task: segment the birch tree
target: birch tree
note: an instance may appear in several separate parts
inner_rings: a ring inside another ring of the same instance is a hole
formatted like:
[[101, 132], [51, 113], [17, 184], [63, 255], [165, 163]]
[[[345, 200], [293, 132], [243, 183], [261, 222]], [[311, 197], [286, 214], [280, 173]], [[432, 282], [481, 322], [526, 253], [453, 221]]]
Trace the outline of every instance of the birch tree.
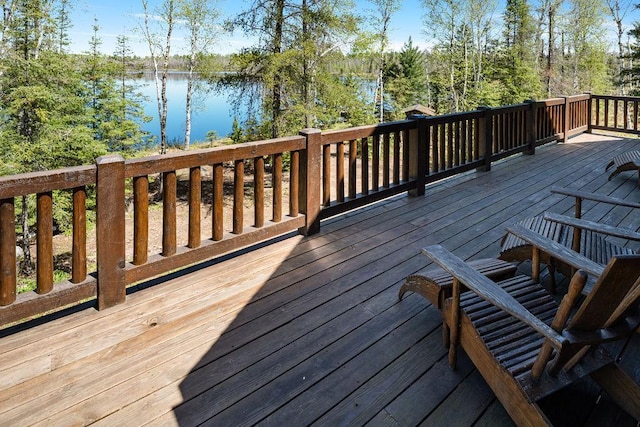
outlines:
[[627, 15], [633, 6], [633, 0], [605, 0], [609, 13], [615, 25], [618, 54], [616, 59], [617, 69], [617, 73], [620, 79], [619, 86], [620, 94], [624, 96], [627, 92], [626, 84], [627, 82], [623, 79], [624, 71], [627, 67], [627, 58], [625, 54], [625, 49], [623, 41], [624, 31], [624, 21]]
[[191, 121], [193, 105], [193, 100], [198, 88], [197, 69], [199, 64], [198, 57], [208, 52], [218, 33], [217, 26], [217, 21], [219, 14], [210, 0], [179, 0], [177, 16], [187, 33], [189, 44], [188, 44], [187, 85], [185, 119], [185, 126], [184, 149], [188, 150], [190, 145], [191, 135]]
[[377, 73], [377, 89], [379, 121], [384, 122], [384, 82], [385, 56], [389, 41], [389, 26], [393, 14], [399, 10], [403, 0], [371, 0], [375, 7], [378, 14], [373, 21], [374, 26], [377, 30], [375, 32], [376, 44], [378, 48], [379, 62]]
[[156, 92], [157, 106], [160, 128], [160, 153], [165, 155], [168, 145], [166, 131], [168, 104], [166, 92], [173, 30], [175, 25], [176, 5], [176, 0], [164, 0], [156, 11], [152, 11], [149, 4], [149, 0], [141, 0], [143, 9], [143, 16], [142, 31], [148, 46], [153, 66], [153, 70]]

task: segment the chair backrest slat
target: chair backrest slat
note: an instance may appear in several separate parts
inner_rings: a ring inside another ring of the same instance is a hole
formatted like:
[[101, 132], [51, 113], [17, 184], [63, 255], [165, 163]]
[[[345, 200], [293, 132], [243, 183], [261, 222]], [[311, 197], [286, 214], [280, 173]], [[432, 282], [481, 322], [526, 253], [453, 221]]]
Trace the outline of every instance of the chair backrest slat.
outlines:
[[593, 330], [610, 326], [618, 319], [612, 319], [612, 315], [617, 312], [618, 307], [623, 303], [625, 299], [638, 283], [640, 275], [640, 255], [620, 255], [612, 258], [597, 282], [568, 325], [566, 329], [584, 330]]

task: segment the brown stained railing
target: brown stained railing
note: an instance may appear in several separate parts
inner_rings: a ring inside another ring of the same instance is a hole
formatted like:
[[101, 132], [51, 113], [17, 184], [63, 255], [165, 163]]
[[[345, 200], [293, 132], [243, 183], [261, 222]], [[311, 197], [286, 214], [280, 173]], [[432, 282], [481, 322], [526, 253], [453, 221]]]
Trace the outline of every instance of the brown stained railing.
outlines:
[[592, 129], [615, 131], [620, 131], [633, 134], [640, 134], [638, 127], [638, 121], [640, 97], [607, 96], [599, 95], [590, 95], [591, 108], [589, 111], [591, 114], [591, 120], [588, 125]]
[[418, 145], [417, 123], [414, 119], [376, 125], [351, 128], [343, 130], [327, 131], [322, 133], [321, 203], [323, 208], [320, 216], [324, 218], [416, 187], [416, 173], [410, 178], [410, 164], [409, 145], [413, 134], [414, 144]]
[[565, 141], [568, 137], [587, 131], [589, 128], [590, 104], [591, 96], [588, 94], [566, 97], [566, 113], [564, 130], [565, 134]]
[[[96, 166], [85, 166], [11, 176], [0, 177], [0, 307], [0, 326], [84, 300], [96, 296], [98, 292], [95, 277], [87, 277], [86, 234], [86, 186], [96, 184]], [[19, 237], [16, 233], [16, 199], [35, 194], [37, 215], [35, 227], [36, 290], [32, 293], [17, 294], [18, 263], [16, 252]], [[53, 191], [70, 191], [72, 199], [72, 245], [71, 250], [72, 270], [70, 279], [54, 284], [53, 243], [53, 207], [56, 195]]]
[[481, 144], [483, 140], [480, 130], [481, 123], [487, 116], [491, 117], [488, 109], [469, 112], [424, 118], [425, 134], [427, 141], [427, 149], [429, 153], [426, 168], [427, 181], [431, 182], [440, 178], [481, 166], [480, 160]]
[[503, 156], [512, 154], [516, 152], [524, 150], [528, 145], [530, 141], [527, 140], [527, 112], [532, 107], [528, 104], [521, 104], [512, 106], [493, 108], [493, 127], [494, 131], [492, 151], [494, 156], [499, 155]]
[[[217, 148], [136, 159], [126, 161], [117, 155], [103, 156], [90, 166], [4, 177], [0, 177], [0, 326], [95, 297], [99, 309], [125, 302], [127, 285], [295, 230], [308, 235], [319, 231], [319, 220], [407, 190], [412, 195], [423, 195], [427, 183], [471, 169], [490, 170], [492, 161], [521, 151], [533, 155], [536, 146], [547, 142], [563, 140], [574, 134], [592, 129], [603, 129], [638, 133], [638, 98], [609, 97], [586, 94], [495, 108], [481, 107], [475, 111], [434, 117], [416, 116], [407, 120], [326, 132], [308, 129], [295, 136]], [[37, 203], [36, 238], [36, 292], [17, 295], [16, 232], [16, 198], [35, 195]], [[53, 206], [59, 190], [73, 192], [73, 214], [72, 273], [69, 281], [53, 283]], [[87, 275], [86, 187], [96, 187], [96, 220], [97, 272]], [[153, 196], [162, 201], [162, 247], [151, 249], [149, 243], [151, 216], [149, 201]], [[183, 231], [176, 213], [182, 196], [188, 204], [188, 225]], [[211, 233], [204, 235], [202, 205], [210, 206]], [[126, 199], [133, 199], [132, 227], [126, 230]], [[132, 240], [132, 254], [126, 251], [126, 240]], [[234, 201], [225, 207], [225, 192]], [[289, 176], [288, 194], [284, 177], [287, 172]]]
[[[125, 283], [129, 284], [155, 276], [290, 231], [304, 229], [306, 223], [305, 215], [299, 215], [299, 176], [291, 176], [288, 198], [290, 215], [283, 216], [283, 188], [284, 154], [289, 157], [291, 170], [296, 174], [300, 174], [299, 159], [300, 151], [306, 149], [306, 139], [303, 135], [218, 148], [123, 161], [124, 177], [133, 178], [135, 195], [138, 180], [159, 174], [163, 176], [162, 250], [160, 254], [151, 254], [145, 260], [139, 252], [148, 245], [149, 214], [147, 205], [150, 195], [139, 194], [134, 203], [134, 222], [133, 226], [134, 246], [133, 260], [126, 268]], [[189, 217], [188, 240], [186, 246], [179, 246], [178, 241], [179, 232], [176, 225], [177, 179], [179, 172], [188, 170]], [[268, 221], [265, 214], [266, 158], [270, 159], [271, 187], [273, 192], [272, 215]], [[211, 205], [212, 219], [212, 234], [202, 239], [201, 209], [203, 202]], [[229, 170], [227, 184], [232, 186], [233, 203], [230, 209], [224, 208], [225, 170]], [[253, 197], [245, 195], [245, 171], [249, 164], [253, 170]], [[251, 205], [253, 210], [251, 227], [246, 225], [245, 205]], [[211, 181], [202, 181], [202, 168], [211, 170]], [[212, 195], [210, 200], [201, 200], [202, 193]]]
[[565, 98], [555, 98], [536, 103], [536, 145], [539, 145], [558, 140], [563, 139]]

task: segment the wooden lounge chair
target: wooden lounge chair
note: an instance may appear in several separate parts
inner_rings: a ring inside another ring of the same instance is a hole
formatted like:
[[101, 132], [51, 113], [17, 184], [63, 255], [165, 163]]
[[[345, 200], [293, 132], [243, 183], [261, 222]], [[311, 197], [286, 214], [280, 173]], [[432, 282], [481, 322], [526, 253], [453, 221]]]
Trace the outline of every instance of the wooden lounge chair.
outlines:
[[638, 170], [638, 185], [640, 188], [640, 151], [630, 151], [614, 157], [606, 166], [605, 170], [609, 170], [613, 166], [615, 166], [615, 170], [614, 170], [607, 179], [610, 180], [621, 172], [625, 171], [634, 170]]
[[[452, 296], [446, 300], [442, 309], [443, 318], [449, 329], [449, 364], [455, 368], [457, 346], [460, 344], [517, 425], [550, 425], [549, 421], [536, 402], [588, 374], [627, 412], [640, 421], [640, 387], [599, 344], [624, 339], [630, 336], [640, 323], [640, 255], [623, 255], [613, 257], [606, 267], [595, 267], [600, 273], [590, 293], [583, 300], [579, 297], [587, 281], [587, 273], [581, 269], [573, 276], [569, 289], [559, 306], [544, 288], [527, 276], [520, 275], [495, 283], [437, 244], [423, 249], [424, 253], [454, 277]], [[578, 264], [591, 261], [556, 244], [575, 259], [567, 263]], [[562, 253], [555, 253], [553, 241], [545, 239], [550, 245], [547, 249], [554, 257], [561, 257]], [[461, 293], [461, 286], [471, 291]]]
[[[634, 254], [634, 250], [628, 247], [620, 246], [609, 238], [618, 237], [625, 239], [640, 241], [640, 234], [632, 230], [619, 228], [584, 220], [582, 218], [582, 200], [588, 200], [620, 206], [640, 208], [640, 204], [606, 196], [556, 187], [552, 187], [551, 192], [575, 197], [575, 218], [549, 213], [539, 216], [524, 219], [517, 224], [535, 232], [583, 255], [595, 262], [603, 265], [607, 264], [610, 258], [615, 255]], [[532, 259], [532, 246], [514, 233], [507, 231], [501, 243], [500, 259], [512, 262], [520, 262]], [[545, 254], [541, 254], [540, 262], [549, 266], [552, 289], [555, 285], [554, 274], [556, 269], [569, 278], [573, 274], [573, 268], [559, 261], [554, 262]]]

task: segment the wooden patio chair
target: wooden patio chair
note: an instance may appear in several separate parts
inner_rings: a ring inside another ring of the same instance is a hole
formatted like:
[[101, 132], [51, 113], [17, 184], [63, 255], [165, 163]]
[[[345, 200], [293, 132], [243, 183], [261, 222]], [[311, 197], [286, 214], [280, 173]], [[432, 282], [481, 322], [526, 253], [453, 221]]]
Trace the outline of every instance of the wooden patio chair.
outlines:
[[640, 188], [640, 151], [630, 151], [614, 157], [606, 166], [605, 170], [609, 170], [613, 166], [615, 166], [615, 170], [614, 170], [607, 179], [610, 180], [621, 172], [625, 171], [634, 170], [638, 170], [638, 185]]
[[[497, 283], [492, 281], [439, 245], [423, 248], [424, 253], [454, 277], [453, 292], [442, 308], [443, 319], [449, 328], [449, 364], [455, 368], [457, 346], [460, 344], [517, 425], [547, 425], [551, 424], [536, 402], [588, 374], [627, 412], [640, 421], [640, 386], [616, 364], [614, 360], [600, 344], [628, 338], [640, 323], [640, 255], [628, 255], [614, 256], [598, 277], [591, 291], [584, 299], [579, 297], [587, 280], [587, 273], [580, 269], [573, 277], [568, 292], [559, 305], [542, 286], [527, 276], [520, 275]], [[574, 264], [589, 260], [562, 247], [571, 256], [575, 256]], [[560, 256], [552, 247], [547, 249], [555, 256]], [[461, 294], [461, 287], [471, 290]]]
[[[640, 204], [616, 198], [580, 191], [556, 187], [552, 187], [551, 192], [575, 197], [575, 213], [574, 218], [551, 213], [524, 219], [517, 224], [524, 227], [577, 252], [597, 263], [605, 265], [613, 255], [633, 254], [637, 252], [631, 248], [619, 245], [610, 237], [618, 237], [623, 239], [640, 241], [640, 233], [627, 229], [611, 226], [582, 219], [582, 200], [589, 200], [619, 206], [635, 208], [640, 208]], [[512, 262], [521, 262], [532, 259], [532, 245], [508, 230], [501, 242], [500, 260]], [[552, 292], [555, 286], [554, 274], [556, 269], [566, 277], [570, 277], [574, 270], [569, 266], [557, 260], [553, 260], [543, 253], [540, 262], [548, 266], [551, 280], [550, 284]]]

